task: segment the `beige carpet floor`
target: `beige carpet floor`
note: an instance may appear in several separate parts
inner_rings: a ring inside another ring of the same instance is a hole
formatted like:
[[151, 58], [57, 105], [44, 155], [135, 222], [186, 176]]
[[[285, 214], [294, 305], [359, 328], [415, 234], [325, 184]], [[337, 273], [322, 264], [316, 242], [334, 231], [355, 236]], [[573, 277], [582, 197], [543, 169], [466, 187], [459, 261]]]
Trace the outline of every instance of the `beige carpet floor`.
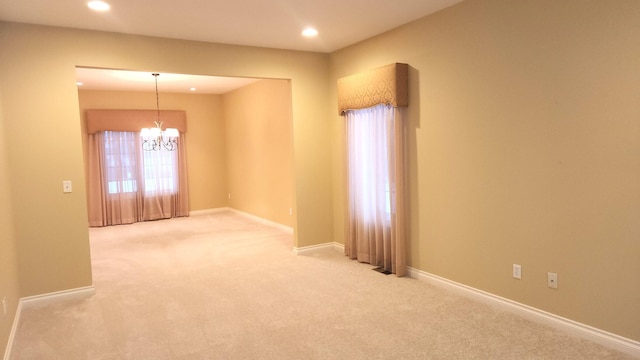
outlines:
[[292, 234], [259, 223], [231, 211], [214, 214], [90, 230], [95, 295], [89, 298], [23, 310], [10, 359], [135, 359], [146, 360], [185, 359], [575, 359], [626, 359], [630, 357], [599, 345], [524, 319], [518, 316], [413, 279], [387, 276], [371, 270], [371, 266], [349, 260], [338, 251], [326, 250], [311, 255], [297, 256], [292, 252]]

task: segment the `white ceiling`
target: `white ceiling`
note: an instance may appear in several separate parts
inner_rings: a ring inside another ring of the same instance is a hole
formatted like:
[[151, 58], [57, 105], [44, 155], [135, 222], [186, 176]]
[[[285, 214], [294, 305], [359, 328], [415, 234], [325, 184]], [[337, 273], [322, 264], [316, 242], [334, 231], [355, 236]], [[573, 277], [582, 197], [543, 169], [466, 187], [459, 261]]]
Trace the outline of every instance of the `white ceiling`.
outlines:
[[[155, 79], [151, 72], [142, 72], [118, 70], [86, 68], [76, 68], [76, 80], [80, 82], [79, 89], [86, 90], [129, 91], [140, 91], [155, 92]], [[228, 77], [161, 73], [158, 77], [158, 92], [209, 94], [223, 94], [250, 84], [259, 80], [252, 78]]]
[[[101, 13], [90, 10], [86, 4], [89, 0], [0, 0], [0, 20], [163, 37], [168, 38], [319, 52], [331, 52], [379, 34], [457, 3], [463, 0], [238, 0], [104, 0], [112, 5], [109, 11]], [[320, 32], [316, 38], [310, 39], [301, 36], [301, 31], [308, 26], [314, 27]]]
[[[0, 20], [171, 38], [315, 52], [331, 52], [374, 36], [462, 1], [456, 0], [218, 0], [105, 0], [112, 6], [108, 12], [100, 13], [90, 10], [86, 4], [89, 0], [0, 0]], [[127, 71], [120, 74], [103, 70], [78, 69], [78, 80], [84, 82], [83, 89], [142, 90], [146, 87], [154, 91], [151, 73], [133, 74]], [[227, 78], [197, 77], [174, 74], [161, 74], [158, 80], [160, 92], [188, 92], [190, 87], [196, 87], [198, 93], [222, 93], [247, 84], [245, 78], [236, 83]], [[316, 28], [320, 32], [316, 38], [304, 38], [300, 31], [309, 26]]]

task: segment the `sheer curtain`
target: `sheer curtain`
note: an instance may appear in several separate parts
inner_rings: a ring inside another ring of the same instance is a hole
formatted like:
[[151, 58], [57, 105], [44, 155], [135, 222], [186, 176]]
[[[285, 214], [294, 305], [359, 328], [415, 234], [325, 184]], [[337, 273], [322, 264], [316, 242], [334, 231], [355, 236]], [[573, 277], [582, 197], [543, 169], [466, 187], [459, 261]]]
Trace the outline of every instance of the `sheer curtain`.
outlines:
[[188, 192], [186, 172], [186, 159], [183, 133], [178, 143], [178, 151], [142, 151], [139, 133], [122, 131], [100, 131], [89, 135], [89, 226], [101, 226], [132, 223], [147, 220], [152, 220], [182, 216], [188, 216]]
[[348, 217], [345, 251], [350, 258], [381, 267], [402, 277], [406, 272], [405, 217], [404, 203], [403, 148], [404, 129], [400, 109], [387, 105], [378, 105], [370, 108], [347, 111], [345, 115], [347, 150], [348, 197], [347, 208]]

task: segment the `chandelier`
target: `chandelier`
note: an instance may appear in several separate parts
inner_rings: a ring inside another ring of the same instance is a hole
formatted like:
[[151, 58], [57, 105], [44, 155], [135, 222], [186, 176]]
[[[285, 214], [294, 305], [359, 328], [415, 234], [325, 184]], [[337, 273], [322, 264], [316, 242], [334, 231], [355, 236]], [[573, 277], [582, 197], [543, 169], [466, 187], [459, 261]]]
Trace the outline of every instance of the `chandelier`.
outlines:
[[179, 135], [179, 131], [174, 128], [167, 128], [166, 130], [162, 130], [162, 125], [163, 123], [160, 119], [159, 100], [157, 79], [160, 74], [158, 73], [153, 73], [155, 80], [156, 101], [157, 111], [157, 120], [154, 122], [156, 126], [151, 128], [143, 128], [140, 134], [142, 141], [142, 148], [146, 151], [156, 151], [164, 149], [169, 151], [173, 151], [177, 149], [177, 142]]

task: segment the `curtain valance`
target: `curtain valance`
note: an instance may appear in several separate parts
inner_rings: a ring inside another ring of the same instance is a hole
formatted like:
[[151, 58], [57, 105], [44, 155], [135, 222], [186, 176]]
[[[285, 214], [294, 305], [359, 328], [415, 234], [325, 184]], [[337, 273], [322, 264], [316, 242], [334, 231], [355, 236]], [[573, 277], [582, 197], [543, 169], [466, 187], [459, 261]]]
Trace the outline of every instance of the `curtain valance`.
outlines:
[[408, 106], [408, 64], [398, 63], [394, 63], [389, 65], [338, 79], [337, 83], [338, 91], [338, 106], [340, 115], [349, 110], [368, 108], [380, 104], [390, 104], [395, 107], [404, 107]]
[[[101, 131], [128, 131], [137, 132], [144, 128], [154, 127], [158, 114], [157, 110], [125, 110], [103, 109], [91, 109], [86, 111], [87, 129], [87, 134], [92, 134]], [[163, 123], [162, 128], [177, 128], [179, 132], [185, 133], [187, 129], [186, 124], [186, 112], [182, 110], [160, 110], [160, 119]]]

